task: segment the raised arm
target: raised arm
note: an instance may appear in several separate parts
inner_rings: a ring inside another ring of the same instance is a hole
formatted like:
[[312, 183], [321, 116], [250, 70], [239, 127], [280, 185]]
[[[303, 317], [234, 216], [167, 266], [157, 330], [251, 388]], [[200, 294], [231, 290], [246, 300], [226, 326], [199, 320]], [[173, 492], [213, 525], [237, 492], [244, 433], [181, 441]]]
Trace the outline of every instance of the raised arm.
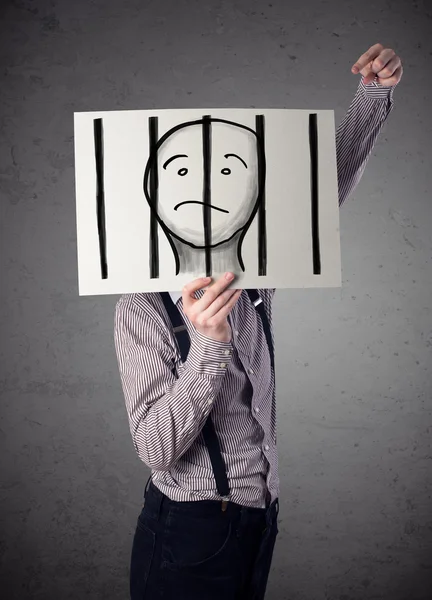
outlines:
[[360, 81], [355, 95], [346, 115], [338, 127], [336, 134], [336, 143], [337, 165], [339, 196], [339, 206], [341, 206], [359, 182], [378, 136], [385, 122], [393, 108], [393, 92], [402, 77], [403, 70], [401, 60], [392, 49], [386, 48], [381, 44], [375, 44], [359, 57], [351, 70], [354, 74], [360, 73], [363, 77]]
[[[403, 70], [400, 58], [395, 53], [392, 49], [385, 48], [380, 44], [376, 44], [363, 53], [351, 69], [354, 74], [360, 73], [363, 77], [360, 79], [356, 93], [346, 114], [336, 131], [336, 147], [339, 207], [347, 199], [361, 179], [375, 143], [382, 128], [393, 108], [393, 92], [402, 77]], [[267, 307], [271, 305], [275, 289], [260, 289], [259, 292]]]
[[344, 118], [337, 129], [336, 138], [337, 169], [339, 198], [339, 207], [343, 204], [359, 182], [365, 170], [367, 163], [380, 132], [393, 107], [393, 88], [385, 88], [374, 82], [365, 85], [361, 79], [356, 93]]

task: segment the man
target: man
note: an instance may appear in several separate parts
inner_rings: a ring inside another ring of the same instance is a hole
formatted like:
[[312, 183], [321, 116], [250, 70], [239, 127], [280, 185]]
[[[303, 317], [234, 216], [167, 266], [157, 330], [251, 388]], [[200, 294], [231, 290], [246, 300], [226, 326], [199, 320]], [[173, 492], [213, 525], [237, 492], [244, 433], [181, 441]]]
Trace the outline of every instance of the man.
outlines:
[[[138, 456], [152, 469], [151, 485], [146, 487], [144, 508], [139, 516], [132, 549], [130, 587], [132, 600], [163, 598], [167, 600], [263, 600], [277, 532], [279, 482], [276, 443], [276, 418], [271, 319], [273, 290], [259, 290], [258, 300], [253, 300], [246, 291], [228, 289], [235, 274], [227, 274], [215, 282], [201, 278], [186, 286], [178, 297], [158, 294], [134, 294], [123, 296], [116, 306], [115, 343], [132, 436]], [[341, 206], [359, 181], [378, 135], [393, 107], [393, 90], [402, 77], [401, 61], [392, 50], [376, 44], [358, 59], [351, 71], [364, 75], [349, 109], [336, 134], [339, 200]]]

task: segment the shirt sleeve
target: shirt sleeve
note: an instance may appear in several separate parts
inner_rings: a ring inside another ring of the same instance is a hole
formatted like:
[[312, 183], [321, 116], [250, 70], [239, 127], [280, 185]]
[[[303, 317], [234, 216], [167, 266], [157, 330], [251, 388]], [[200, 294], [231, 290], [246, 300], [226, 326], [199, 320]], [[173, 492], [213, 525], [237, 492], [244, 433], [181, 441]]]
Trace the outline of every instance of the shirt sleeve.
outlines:
[[201, 431], [216, 399], [232, 355], [232, 343], [218, 342], [198, 333], [192, 337], [188, 357], [178, 378], [174, 374], [174, 349], [163, 327], [151, 314], [152, 306], [147, 310], [127, 296], [123, 296], [117, 303], [115, 314], [114, 341], [131, 434], [136, 452], [141, 460], [153, 470], [169, 470], [191, 446]]
[[341, 206], [359, 182], [365, 169], [366, 165], [378, 136], [385, 122], [393, 108], [393, 92], [396, 86], [390, 87], [383, 87], [375, 80], [368, 84], [364, 84], [361, 78], [357, 91], [345, 116], [337, 129], [336, 136], [336, 146], [339, 201], [339, 206]]
[[[364, 84], [361, 77], [356, 93], [346, 114], [336, 131], [336, 147], [339, 200], [340, 208], [361, 179], [377, 138], [394, 105], [393, 92], [396, 86], [388, 87], [382, 86], [375, 80], [368, 84]], [[269, 313], [275, 292], [274, 289], [258, 290]]]

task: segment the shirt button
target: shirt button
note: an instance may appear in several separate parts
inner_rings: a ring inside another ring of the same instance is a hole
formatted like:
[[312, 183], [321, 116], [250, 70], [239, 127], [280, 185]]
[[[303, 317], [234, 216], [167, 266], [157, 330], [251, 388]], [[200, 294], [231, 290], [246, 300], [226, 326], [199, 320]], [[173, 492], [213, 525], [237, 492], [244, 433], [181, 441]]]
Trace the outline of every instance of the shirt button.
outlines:
[[220, 363], [220, 367], [224, 369], [225, 367], [226, 369], [227, 364], [228, 363]]
[[270, 449], [268, 445], [265, 445], [264, 447], [265, 451], [269, 451], [269, 449]]
[[214, 402], [213, 401], [212, 399], [208, 399], [207, 401], [208, 405], [210, 405]]
[[254, 409], [256, 413], [259, 413], [259, 408], [257, 405]]
[[234, 334], [235, 332], [235, 336], [238, 336], [239, 335], [239, 331], [237, 330], [235, 330]]
[[231, 354], [231, 351], [229, 349], [225, 349], [227, 350], [224, 350], [223, 354], [227, 356]]
[[248, 371], [249, 374], [251, 375], [255, 374], [254, 373], [253, 369], [249, 368]]

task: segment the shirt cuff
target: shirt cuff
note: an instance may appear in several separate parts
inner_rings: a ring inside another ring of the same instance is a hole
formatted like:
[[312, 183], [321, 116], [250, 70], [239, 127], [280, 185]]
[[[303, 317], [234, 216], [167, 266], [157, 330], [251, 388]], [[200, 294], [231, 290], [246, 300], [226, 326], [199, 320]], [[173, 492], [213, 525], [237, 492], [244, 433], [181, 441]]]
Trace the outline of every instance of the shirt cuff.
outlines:
[[195, 330], [191, 340], [191, 344], [187, 360], [188, 365], [194, 370], [201, 374], [217, 376], [224, 376], [231, 360], [233, 347], [231, 342], [223, 342], [212, 339]]
[[388, 98], [392, 99], [394, 89], [398, 84], [393, 85], [395, 86], [387, 87], [382, 85], [377, 82], [377, 77], [371, 82], [367, 84], [363, 84], [363, 77], [361, 77], [359, 84], [359, 88], [363, 90], [366, 95], [371, 98], [378, 99], [384, 99]]

